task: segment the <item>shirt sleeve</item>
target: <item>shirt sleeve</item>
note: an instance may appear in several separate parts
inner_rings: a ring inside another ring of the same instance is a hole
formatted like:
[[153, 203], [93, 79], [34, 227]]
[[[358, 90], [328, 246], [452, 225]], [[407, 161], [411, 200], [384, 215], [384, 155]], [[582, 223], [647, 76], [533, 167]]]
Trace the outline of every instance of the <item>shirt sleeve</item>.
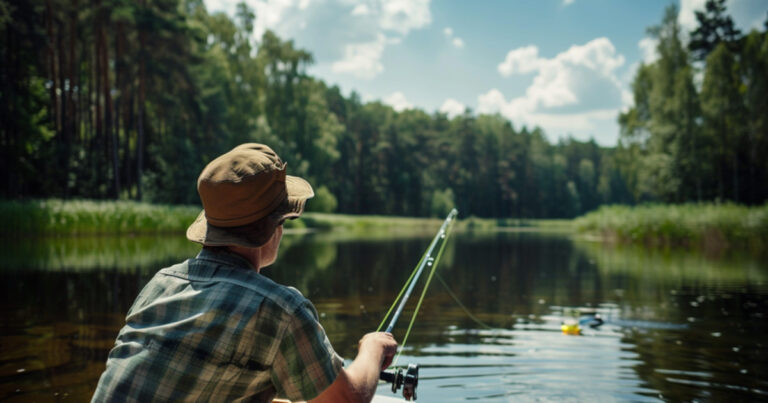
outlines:
[[313, 306], [308, 301], [299, 307], [289, 319], [289, 323], [280, 344], [273, 363], [271, 376], [278, 396], [287, 398], [291, 400], [309, 400], [316, 397], [333, 383], [343, 366], [343, 362], [333, 349], [324, 330], [320, 324]]

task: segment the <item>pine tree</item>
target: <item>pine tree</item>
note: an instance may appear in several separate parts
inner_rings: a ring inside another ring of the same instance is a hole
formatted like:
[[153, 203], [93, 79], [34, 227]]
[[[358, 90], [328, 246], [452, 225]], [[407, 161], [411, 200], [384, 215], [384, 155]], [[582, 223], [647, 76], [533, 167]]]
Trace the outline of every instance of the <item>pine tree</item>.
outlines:
[[698, 24], [697, 28], [691, 32], [691, 38], [688, 46], [693, 55], [694, 59], [698, 61], [704, 61], [717, 45], [724, 41], [731, 52], [738, 53], [741, 34], [740, 30], [736, 28], [733, 21], [730, 16], [726, 14], [725, 0], [707, 0], [705, 7], [705, 11], [696, 11], [695, 13]]
[[719, 44], [707, 59], [706, 67], [701, 96], [701, 100], [704, 128], [713, 144], [712, 159], [710, 163], [714, 166], [717, 183], [717, 197], [721, 200], [729, 199], [737, 202], [741, 201], [740, 192], [744, 185], [739, 183], [739, 177], [743, 168], [740, 160], [744, 145], [744, 132], [743, 119], [745, 115], [742, 98], [739, 89], [741, 84], [736, 73], [734, 56], [724, 44]]

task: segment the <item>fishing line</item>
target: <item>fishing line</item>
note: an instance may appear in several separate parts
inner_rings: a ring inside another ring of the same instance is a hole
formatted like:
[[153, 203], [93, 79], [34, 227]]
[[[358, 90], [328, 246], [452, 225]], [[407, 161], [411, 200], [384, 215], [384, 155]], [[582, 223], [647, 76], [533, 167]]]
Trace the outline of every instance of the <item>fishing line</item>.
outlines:
[[[436, 235], [412, 272], [385, 315], [376, 331], [381, 331], [388, 318], [392, 315], [391, 320], [385, 331], [391, 332], [409, 297], [425, 266], [431, 266], [430, 274], [428, 278], [416, 307], [412, 314], [406, 335], [401, 346], [401, 353], [410, 332], [434, 273], [438, 263], [446, 244], [448, 235], [458, 213], [454, 208], [449, 214]], [[431, 256], [439, 241], [440, 245], [437, 256], [433, 259]], [[392, 314], [394, 307], [398, 306], [397, 310]]]
[[420, 266], [428, 254], [426, 251], [414, 268], [412, 272], [387, 312], [383, 318], [379, 326], [377, 327], [376, 332], [380, 332], [383, 327], [389, 317], [391, 312], [398, 303], [403, 294], [408, 287], [418, 270]]
[[488, 330], [492, 330], [493, 328], [482, 321], [469, 311], [466, 307], [452, 291], [439, 273], [436, 273], [437, 278], [441, 283], [444, 287], [447, 292], [454, 300], [461, 309], [465, 312], [467, 316], [477, 324], [484, 328]]
[[419, 299], [413, 313], [401, 345], [401, 348], [397, 355], [393, 361], [392, 366], [396, 366], [398, 359], [404, 350], [410, 333], [428, 288], [435, 273], [440, 259], [447, 243], [447, 238], [454, 221], [451, 221], [448, 227], [442, 235], [442, 242], [437, 255], [432, 263], [432, 267]]
[[[447, 238], [458, 212], [454, 207], [448, 215], [414, 270], [411, 274], [376, 331], [380, 331], [390, 314], [393, 315], [385, 331], [391, 333], [411, 294], [415, 285], [427, 265], [431, 267], [430, 273], [414, 310], [404, 338], [399, 350], [391, 365], [394, 370], [389, 372], [385, 371], [380, 372], [379, 379], [392, 384], [392, 392], [396, 393], [402, 386], [403, 396], [406, 400], [416, 399], [416, 389], [418, 385], [419, 364], [412, 363], [408, 365], [407, 369], [399, 368], [394, 368], [404, 348], [436, 269], [447, 243]], [[439, 241], [440, 247], [436, 257], [432, 257], [433, 252]], [[397, 308], [392, 314], [392, 311], [397, 304]]]

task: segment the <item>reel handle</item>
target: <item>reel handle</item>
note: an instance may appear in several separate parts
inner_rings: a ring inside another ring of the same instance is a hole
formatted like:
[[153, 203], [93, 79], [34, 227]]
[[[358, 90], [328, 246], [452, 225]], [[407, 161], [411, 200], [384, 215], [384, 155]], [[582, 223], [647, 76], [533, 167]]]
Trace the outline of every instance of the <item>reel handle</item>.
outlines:
[[400, 388], [403, 387], [402, 395], [407, 401], [416, 400], [416, 389], [418, 385], [418, 376], [419, 368], [418, 364], [409, 364], [404, 374], [402, 367], [391, 372], [381, 371], [379, 379], [392, 384], [392, 392], [397, 393]]

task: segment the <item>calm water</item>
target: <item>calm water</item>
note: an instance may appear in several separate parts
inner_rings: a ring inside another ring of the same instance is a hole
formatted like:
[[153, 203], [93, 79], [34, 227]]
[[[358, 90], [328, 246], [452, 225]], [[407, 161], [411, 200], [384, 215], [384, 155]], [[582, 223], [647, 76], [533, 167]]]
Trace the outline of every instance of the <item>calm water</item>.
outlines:
[[[440, 280], [434, 280], [399, 363], [417, 362], [421, 367], [419, 402], [467, 401], [572, 400], [690, 401], [695, 400], [768, 400], [768, 318], [768, 264], [765, 259], [743, 256], [704, 256], [700, 253], [652, 251], [576, 242], [563, 235], [526, 233], [455, 233], [440, 264]], [[106, 357], [134, 297], [157, 269], [195, 254], [198, 248], [181, 237], [115, 239], [6, 240], [0, 258], [0, 399], [20, 401], [88, 400], [103, 369]], [[277, 281], [296, 286], [315, 303], [332, 343], [343, 356], [353, 358], [359, 336], [377, 327], [384, 313], [432, 236], [373, 235], [357, 237], [320, 233], [285, 235], [279, 261], [264, 273]], [[585, 326], [580, 336], [564, 335], [559, 328], [563, 320], [578, 319], [577, 309], [597, 311], [606, 323], [595, 330]], [[394, 334], [401, 341], [409, 318], [404, 314]]]

